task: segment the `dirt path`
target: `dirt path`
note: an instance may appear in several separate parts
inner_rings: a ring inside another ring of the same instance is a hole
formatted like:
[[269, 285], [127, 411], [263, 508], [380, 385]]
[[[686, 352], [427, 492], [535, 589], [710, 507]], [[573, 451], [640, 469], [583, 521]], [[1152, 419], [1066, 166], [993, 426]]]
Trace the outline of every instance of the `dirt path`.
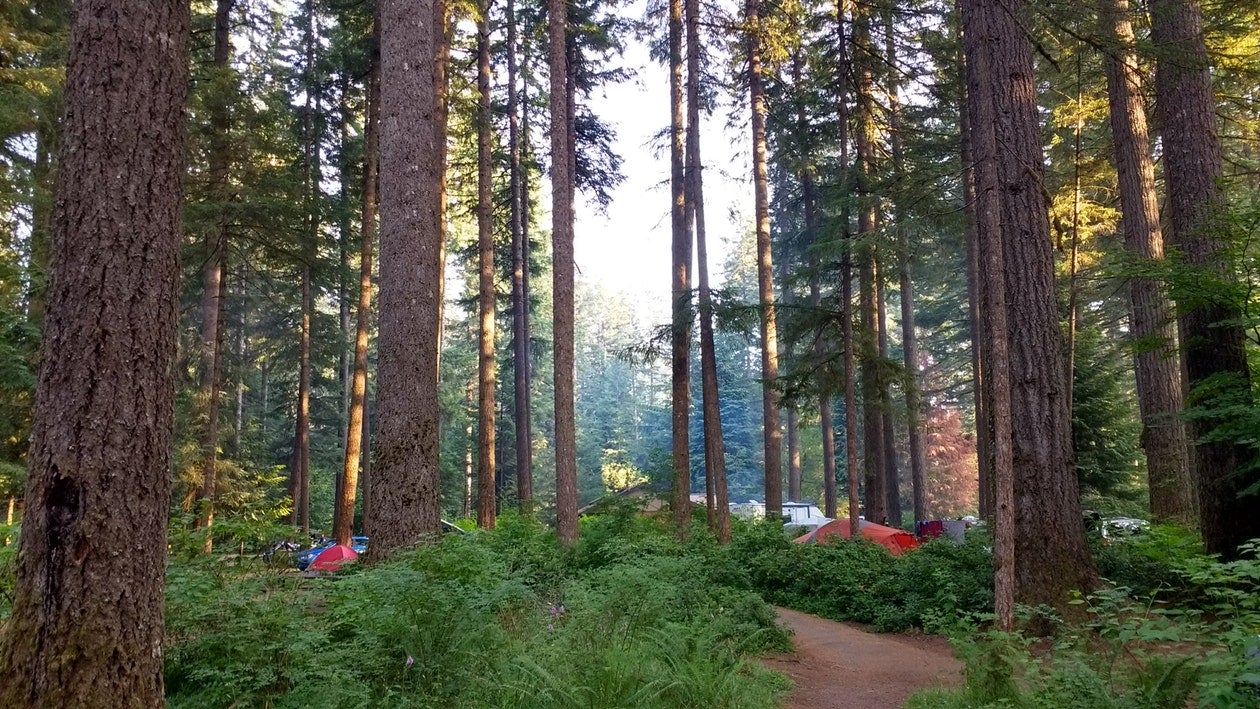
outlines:
[[765, 657], [762, 664], [790, 676], [796, 687], [784, 702], [784, 709], [890, 709], [901, 706], [911, 694], [923, 688], [961, 684], [961, 664], [953, 658], [948, 641], [937, 636], [872, 634], [852, 626], [777, 607], [780, 623], [794, 630], [795, 653]]

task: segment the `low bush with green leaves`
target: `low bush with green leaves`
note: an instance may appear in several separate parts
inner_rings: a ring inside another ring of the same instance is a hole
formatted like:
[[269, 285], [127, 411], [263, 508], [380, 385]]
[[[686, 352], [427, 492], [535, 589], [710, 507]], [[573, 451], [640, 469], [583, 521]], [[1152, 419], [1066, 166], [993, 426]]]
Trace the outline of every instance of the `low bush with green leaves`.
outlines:
[[787, 636], [774, 623], [774, 612], [751, 590], [724, 583], [706, 567], [707, 556], [674, 541], [655, 522], [614, 517], [584, 522], [583, 543], [573, 550], [560, 549], [549, 532], [529, 520], [505, 516], [496, 532], [447, 537], [441, 544], [405, 552], [384, 565], [350, 570], [334, 578], [310, 579], [260, 566], [241, 568], [204, 559], [173, 563], [169, 574], [167, 624], [167, 689], [171, 706], [610, 707], [773, 707], [786, 687], [785, 681], [745, 659], [750, 655], [788, 648]]
[[1140, 570], [1132, 578], [1144, 581], [1152, 568], [1163, 568], [1163, 582], [1146, 584], [1140, 590], [1122, 586], [1109, 587], [1074, 601], [1085, 609], [1084, 621], [1067, 624], [1043, 608], [1036, 611], [1057, 630], [1051, 638], [1032, 638], [1016, 633], [958, 633], [954, 640], [965, 665], [966, 686], [960, 690], [935, 690], [916, 695], [908, 707], [1078, 707], [1082, 709], [1181, 709], [1189, 706], [1223, 708], [1260, 706], [1260, 557], [1258, 544], [1246, 545], [1242, 559], [1226, 562], [1186, 550], [1183, 534], [1162, 535], [1158, 532], [1139, 544], [1125, 547], [1111, 559], [1128, 558], [1142, 563], [1118, 568]]
[[727, 558], [713, 562], [715, 568], [726, 568], [729, 575], [774, 603], [828, 618], [869, 624], [881, 631], [898, 631], [913, 628], [940, 633], [976, 614], [990, 611], [993, 603], [992, 563], [986, 540], [977, 534], [961, 545], [948, 540], [933, 540], [911, 553], [894, 558], [883, 547], [866, 541], [852, 542], [838, 540], [828, 544], [797, 544], [786, 537], [778, 524], [760, 522], [740, 524], [731, 546], [721, 551]]

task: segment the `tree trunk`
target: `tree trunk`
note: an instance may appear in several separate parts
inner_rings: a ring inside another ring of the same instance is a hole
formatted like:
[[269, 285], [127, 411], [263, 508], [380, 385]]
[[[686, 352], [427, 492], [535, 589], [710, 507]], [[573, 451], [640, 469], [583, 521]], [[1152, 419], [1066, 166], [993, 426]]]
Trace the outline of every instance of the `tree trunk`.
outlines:
[[761, 357], [761, 371], [763, 402], [764, 475], [766, 516], [772, 519], [782, 515], [782, 437], [779, 406], [778, 375], [778, 348], [768, 194], [768, 168], [766, 130], [766, 111], [761, 64], [761, 33], [765, 31], [759, 16], [759, 0], [748, 0], [746, 8], [753, 171], [760, 311]]
[[445, 124], [442, 120], [440, 70], [416, 70], [432, 66], [444, 41], [443, 0], [382, 0], [379, 12], [381, 44], [380, 193], [381, 239], [375, 456], [370, 489], [390, 493], [367, 495], [370, 511], [365, 510], [366, 530], [373, 541], [366, 555], [370, 561], [384, 559], [397, 548], [415, 543], [425, 535], [435, 540], [440, 531], [437, 370], [440, 349], [443, 164]]
[[[1190, 523], [1194, 517], [1189, 477], [1185, 431], [1179, 416], [1184, 404], [1172, 308], [1158, 280], [1140, 275], [1129, 279], [1132, 337], [1135, 347], [1134, 360], [1139, 406], [1143, 426], [1141, 442], [1146, 455], [1151, 513], [1155, 519]], [[1155, 265], [1163, 261], [1163, 244], [1149, 138], [1132, 26], [1129, 18], [1127, 0], [1111, 0], [1100, 7], [1102, 34], [1116, 44], [1103, 57], [1107, 78], [1110, 117], [1122, 212], [1122, 226], [1126, 248], [1139, 263]]]
[[480, 318], [478, 368], [478, 494], [477, 512], [478, 526], [484, 529], [495, 529], [497, 508], [496, 485], [496, 432], [495, 428], [496, 378], [495, 346], [496, 342], [496, 304], [493, 217], [490, 79], [489, 0], [483, 0], [477, 26], [478, 34], [478, 194], [477, 217], [479, 240], [479, 312]]
[[319, 202], [319, 148], [314, 119], [320, 108], [319, 92], [314, 75], [317, 15], [313, 0], [307, 0], [303, 43], [305, 55], [303, 73], [303, 82], [306, 95], [303, 117], [306, 227], [301, 248], [301, 300], [300, 363], [294, 447], [293, 452], [296, 481], [292, 486], [295, 494], [293, 524], [300, 525], [303, 534], [309, 534], [309, 490], [310, 486], [309, 451], [312, 325], [314, 306], [312, 283], [312, 271], [317, 255], [317, 243], [320, 225]]
[[309, 488], [310, 484], [309, 463], [309, 454], [311, 358], [311, 318], [313, 304], [310, 266], [303, 266], [301, 274], [300, 355], [299, 382], [296, 404], [297, 414], [295, 424], [295, 433], [292, 457], [293, 461], [290, 486], [293, 497], [293, 511], [291, 523], [296, 526], [300, 526], [303, 534], [309, 533]]
[[[842, 204], [840, 216], [840, 230], [845, 246], [842, 259], [841, 307], [843, 363], [843, 380], [845, 403], [845, 442], [847, 493], [851, 536], [859, 535], [859, 514], [861, 505], [858, 446], [855, 376], [856, 364], [852, 304], [853, 280], [853, 236], [850, 231], [850, 211], [847, 204]], [[844, 190], [850, 190], [849, 121], [848, 96], [849, 92], [848, 77], [852, 69], [849, 52], [849, 40], [845, 30], [845, 19], [849, 12], [848, 0], [836, 0], [837, 45], [841, 69], [837, 78], [838, 129], [840, 184]], [[836, 516], [837, 510], [826, 511], [827, 516]]]
[[[210, 198], [220, 211], [206, 245], [207, 254], [204, 274], [201, 309], [202, 317], [200, 336], [200, 375], [197, 402], [205, 421], [202, 440], [202, 475], [201, 500], [197, 526], [208, 529], [213, 524], [216, 489], [216, 467], [218, 447], [219, 389], [221, 366], [221, 325], [220, 317], [228, 233], [224, 204], [229, 198], [229, 162], [231, 118], [226, 96], [216, 96], [209, 106], [211, 138], [208, 172]], [[218, 0], [215, 11], [213, 65], [216, 73], [230, 72], [230, 15], [235, 0]], [[207, 532], [204, 549], [208, 554], [212, 549], [213, 535]]]
[[[993, 504], [995, 495], [993, 461], [991, 399], [984, 363], [992, 360], [985, 349], [990, 340], [983, 323], [982, 302], [984, 295], [981, 284], [980, 261], [980, 218], [971, 123], [973, 101], [970, 95], [970, 78], [965, 78], [962, 87], [964, 104], [959, 114], [961, 133], [961, 155], [963, 167], [963, 193], [965, 218], [966, 262], [969, 314], [970, 349], [973, 378], [973, 400], [976, 440], [979, 515], [985, 519], [992, 519], [994, 514]], [[964, 57], [964, 72], [970, 77], [969, 60]]]
[[233, 422], [232, 453], [234, 458], [241, 458], [243, 447], [242, 441], [245, 416], [245, 366], [248, 332], [248, 310], [249, 296], [244, 279], [245, 269], [238, 264], [236, 283], [238, 290], [238, 316], [234, 341], [235, 366], [234, 399], [235, 404]]
[[[856, 95], [858, 111], [857, 151], [859, 183], [855, 190], [858, 197], [858, 239], [860, 310], [862, 331], [860, 343], [856, 343], [860, 355], [863, 413], [863, 468], [865, 484], [865, 519], [881, 524], [888, 523], [886, 461], [884, 447], [884, 422], [880, 407], [883, 400], [878, 347], [878, 322], [879, 278], [877, 249], [872, 242], [876, 227], [876, 217], [872, 187], [876, 147], [873, 84], [871, 57], [866, 56], [855, 68], [857, 77]], [[871, 38], [869, 9], [859, 4], [854, 9], [854, 43], [859, 47], [869, 47]]]
[[903, 355], [905, 400], [912, 488], [912, 503], [915, 523], [927, 520], [926, 487], [926, 465], [921, 426], [921, 398], [918, 377], [918, 355], [915, 325], [913, 281], [911, 277], [911, 247], [904, 204], [909, 197], [902, 142], [902, 113], [898, 93], [900, 75], [896, 68], [895, 30], [892, 13], [886, 13], [886, 55], [891, 69], [888, 73], [890, 113], [890, 145], [895, 181], [898, 189], [894, 196], [894, 229], [898, 244], [898, 273]]
[[[900, 477], [896, 446], [896, 432], [892, 412], [892, 404], [888, 378], [880, 375], [880, 410], [882, 418], [884, 460], [886, 480], [887, 512], [890, 526], [900, 527], [902, 523], [902, 513], [900, 487]], [[876, 290], [877, 301], [879, 358], [881, 362], [881, 370], [890, 359], [888, 343], [886, 306], [887, 294], [883, 287], [881, 278]]]
[[[1250, 378], [1241, 323], [1242, 310], [1230, 297], [1231, 276], [1219, 230], [1227, 228], [1224, 222], [1225, 199], [1219, 183], [1223, 175], [1208, 57], [1203, 36], [1202, 17], [1196, 0], [1155, 0], [1150, 4], [1152, 38], [1159, 51], [1155, 88], [1160, 120], [1168, 199], [1170, 241], [1179, 250], [1188, 266], [1200, 272], [1201, 277], [1183, 279], [1194, 284], [1173, 292], [1181, 310], [1180, 324], [1187, 375], [1192, 398], [1196, 387], [1210, 379], [1242, 399], [1229, 405], [1250, 405]], [[1205, 440], [1229, 414], [1216, 413], [1191, 420], [1190, 435], [1196, 442], [1193, 457], [1196, 472], [1200, 526], [1207, 552], [1233, 558], [1242, 542], [1260, 536], [1260, 515], [1254, 514], [1254, 499], [1238, 495], [1255, 479], [1255, 473], [1238, 474], [1253, 463], [1254, 453], [1234, 440]], [[1194, 402], [1207, 408], [1217, 404], [1209, 394]]]
[[982, 0], [960, 0], [966, 61], [966, 110], [974, 197], [973, 216], [978, 274], [977, 291], [984, 320], [979, 328], [986, 365], [984, 370], [992, 431], [994, 496], [992, 501], [994, 520], [995, 613], [999, 628], [1009, 631], [1014, 627], [1014, 609], [1016, 598], [1016, 529], [1015, 484], [1013, 472], [1012, 419], [1009, 343], [1006, 300], [1005, 241], [1002, 231], [1002, 194], [998, 174], [998, 148], [995, 135], [996, 111], [993, 88], [989, 83], [992, 62], [988, 52], [989, 34], [986, 15], [993, 10]]
[[[434, 140], [437, 174], [434, 197], [437, 201], [437, 240], [436, 307], [437, 311], [436, 324], [436, 356], [433, 363], [435, 378], [440, 378], [441, 363], [445, 326], [445, 278], [447, 258], [446, 230], [448, 205], [446, 176], [449, 158], [449, 148], [445, 137], [449, 120], [449, 68], [452, 36], [454, 24], [449, 20], [449, 0], [433, 0], [432, 22], [435, 32], [435, 47], [433, 51], [434, 86], [435, 120], [441, 135]], [[438, 435], [440, 440], [440, 417]]]
[[687, 105], [688, 115], [686, 180], [689, 192], [686, 196], [686, 203], [695, 225], [698, 295], [699, 301], [704, 444], [707, 490], [711, 488], [714, 529], [721, 543], [728, 543], [731, 538], [729, 502], [713, 326], [713, 304], [708, 275], [702, 175], [703, 167], [700, 155], [700, 83], [702, 76], [700, 67], [699, 0], [685, 0], [687, 55]]
[[692, 245], [685, 198], [683, 76], [683, 13], [682, 0], [670, 0], [668, 25], [670, 93], [671, 232], [672, 236], [671, 291], [672, 313], [671, 342], [672, 382], [671, 395], [672, 450], [672, 497], [671, 504], [675, 533], [681, 540], [687, 537], [690, 524], [690, 368], [692, 309], [690, 276], [692, 255]]
[[[1054, 263], [1047, 206], [1042, 185], [1043, 160], [1031, 45], [1016, 17], [1024, 11], [1021, 3], [1013, 11], [990, 7], [980, 7], [977, 39], [987, 56], [986, 89], [992, 99], [992, 160], [996, 165], [996, 184], [984, 184], [980, 189], [996, 189], [1001, 196], [1001, 234], [1005, 281], [1010, 370], [1020, 375], [1011, 378], [1012, 468], [1018, 507], [1015, 511], [1015, 600], [1032, 605], [1044, 603], [1063, 608], [1070, 590], [1088, 591], [1098, 582], [1093, 562], [1086, 546], [1072, 448], [1070, 417], [1065, 396], [1065, 365], [1054, 283]], [[978, 138], [975, 150], [989, 152]], [[980, 130], [979, 118], [972, 121], [973, 132]], [[994, 350], [994, 365], [1001, 355]], [[1000, 484], [998, 506], [1002, 504]]]
[[[821, 372], [821, 363], [825, 357], [823, 341], [821, 337], [815, 340], [813, 356], [818, 363], [820, 371], [815, 380], [818, 389], [822, 451], [824, 514], [835, 518], [837, 502], [834, 428], [828, 379], [825, 372]], [[818, 225], [817, 198], [812, 167], [802, 172], [801, 181], [802, 199], [807, 242], [812, 245], [809, 258], [810, 277], [809, 282], [810, 298], [809, 303], [816, 317], [822, 317], [822, 303], [819, 260], [817, 250], [822, 241]]]
[[548, 0], [549, 51], [552, 167], [553, 261], [553, 338], [556, 454], [556, 526], [560, 542], [567, 546], [574, 544], [578, 538], [574, 381], [574, 279], [573, 232], [573, 136], [569, 130], [569, 104], [567, 57], [567, 6], [564, 0]]
[[[351, 292], [349, 278], [353, 265], [351, 259], [352, 226], [351, 221], [352, 210], [350, 194], [354, 169], [348, 157], [353, 117], [349, 103], [350, 85], [349, 75], [340, 76], [340, 122], [339, 131], [340, 151], [338, 164], [339, 182], [339, 233], [338, 237], [339, 265], [337, 282], [338, 322], [339, 327], [338, 380], [341, 385], [341, 400], [339, 441], [343, 444], [349, 440], [349, 413], [352, 395], [353, 377], [353, 355], [351, 313]], [[341, 499], [340, 488], [344, 481], [342, 475], [337, 475], [334, 503]]]
[[794, 407], [789, 407], [787, 411], [786, 429], [788, 468], [788, 501], [801, 501], [801, 455], [799, 439], [798, 413]]
[[0, 707], [163, 707], [163, 611], [174, 399], [173, 367], [175, 363], [186, 95], [188, 78], [189, 4], [181, 2], [138, 3], [80, 0], [73, 15], [65, 83], [66, 109], [59, 163], [41, 367], [34, 411], [24, 516], [12, 608], [0, 651]]
[[367, 99], [364, 142], [363, 193], [361, 211], [361, 240], [359, 290], [356, 317], [353, 370], [344, 459], [333, 535], [338, 544], [351, 545], [357, 488], [366, 435], [366, 415], [367, 372], [372, 292], [373, 237], [375, 232], [380, 88], [379, 26], [374, 22], [367, 87]]
[[528, 251], [528, 236], [525, 230], [524, 213], [526, 195], [523, 188], [520, 112], [520, 99], [517, 74], [517, 32], [514, 0], [507, 0], [506, 14], [507, 34], [508, 108], [509, 132], [509, 178], [512, 269], [514, 412], [513, 417], [518, 498], [521, 513], [528, 514], [532, 498], [532, 436], [530, 422], [530, 351], [528, 329], [529, 304], [526, 283]]

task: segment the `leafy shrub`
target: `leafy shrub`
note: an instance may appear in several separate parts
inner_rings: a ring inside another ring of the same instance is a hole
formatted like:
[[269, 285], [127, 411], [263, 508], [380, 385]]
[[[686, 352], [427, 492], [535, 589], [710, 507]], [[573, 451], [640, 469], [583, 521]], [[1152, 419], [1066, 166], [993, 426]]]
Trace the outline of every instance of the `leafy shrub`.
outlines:
[[1174, 525], [1153, 525], [1144, 532], [1111, 543], [1095, 533], [1090, 539], [1100, 574], [1112, 584], [1128, 588], [1138, 595], [1147, 595], [1158, 592], [1168, 597], [1176, 597], [1189, 592], [1190, 588], [1180, 583], [1182, 579], [1177, 570], [1193, 559], [1203, 555], [1202, 545], [1194, 531]]
[[828, 618], [871, 624], [881, 631], [895, 631], [915, 627], [933, 632], [945, 631], [973, 615], [991, 610], [993, 601], [991, 556], [982, 537], [972, 537], [962, 546], [947, 540], [936, 540], [900, 557], [892, 557], [883, 547], [866, 541], [837, 541], [822, 545], [801, 545], [786, 538], [779, 524], [764, 523], [742, 524], [730, 547], [719, 551], [708, 566], [734, 586], [741, 583], [775, 603]]
[[[988, 706], [1114, 708], [1251, 707], [1260, 705], [1260, 669], [1256, 657], [1260, 624], [1260, 563], [1255, 542], [1245, 547], [1246, 557], [1229, 563], [1186, 552], [1181, 542], [1172, 543], [1156, 535], [1149, 550], [1132, 557], [1166, 565], [1169, 583], [1162, 589], [1137, 593], [1126, 587], [1107, 588], [1076, 601], [1086, 609], [1086, 620], [1073, 624], [1056, 621], [1057, 634], [1035, 648], [1032, 640], [1017, 634], [989, 633], [954, 638], [966, 666], [966, 687], [961, 690], [940, 690], [915, 696], [908, 707], [984, 707]], [[1161, 598], [1165, 590], [1177, 595], [1178, 605], [1170, 605]]]
[[717, 583], [707, 569], [708, 556], [676, 543], [654, 522], [632, 519], [589, 521], [584, 549], [562, 550], [542, 527], [522, 518], [504, 517], [496, 531], [448, 537], [440, 544], [402, 553], [384, 565], [350, 570], [332, 579], [308, 579], [255, 566], [239, 567], [204, 558], [172, 563], [168, 588], [167, 698], [172, 706], [354, 706], [443, 707], [695, 706], [772, 707], [785, 687], [784, 681], [744, 660], [746, 654], [788, 649], [787, 635], [775, 625], [773, 611], [751, 590]]

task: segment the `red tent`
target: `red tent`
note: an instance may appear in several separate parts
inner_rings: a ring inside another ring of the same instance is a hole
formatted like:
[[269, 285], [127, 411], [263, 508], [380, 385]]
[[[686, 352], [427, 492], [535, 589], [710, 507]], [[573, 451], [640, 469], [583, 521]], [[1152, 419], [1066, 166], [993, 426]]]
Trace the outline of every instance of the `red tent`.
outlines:
[[350, 547], [343, 545], [334, 545], [325, 550], [315, 557], [308, 567], [308, 571], [337, 571], [342, 564], [357, 560], [358, 554]]
[[[901, 530], [877, 524], [859, 519], [859, 530], [863, 537], [884, 547], [895, 557], [919, 546], [913, 535]], [[798, 543], [826, 543], [835, 538], [850, 539], [850, 520], [845, 517], [828, 523], [794, 540]]]

